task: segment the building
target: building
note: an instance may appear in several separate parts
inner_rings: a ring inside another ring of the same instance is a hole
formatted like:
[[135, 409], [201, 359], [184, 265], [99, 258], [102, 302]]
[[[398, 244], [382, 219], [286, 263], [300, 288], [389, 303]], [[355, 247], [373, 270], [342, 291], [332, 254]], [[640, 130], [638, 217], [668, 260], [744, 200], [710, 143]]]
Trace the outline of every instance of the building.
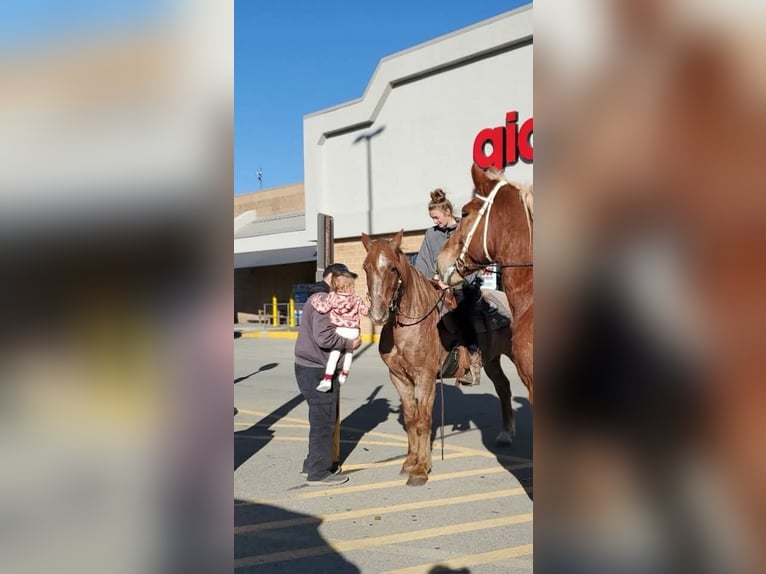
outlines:
[[[381, 59], [362, 98], [304, 116], [304, 167], [303, 198], [297, 191], [299, 185], [240, 196], [235, 199], [235, 312], [242, 321], [263, 307], [275, 294], [281, 302], [289, 298], [294, 284], [314, 281], [317, 273], [317, 214], [332, 215], [334, 223], [334, 258], [361, 274], [358, 289], [360, 294], [367, 292], [361, 266], [365, 253], [359, 238], [362, 232], [375, 236], [406, 230], [403, 247], [407, 253], [416, 253], [428, 224], [427, 205], [431, 189], [443, 187], [457, 209], [472, 197], [471, 161], [487, 167], [490, 163], [503, 168], [510, 179], [532, 183], [533, 140], [532, 88], [533, 68], [532, 47], [533, 33], [532, 4]], [[262, 198], [262, 208], [245, 206]], [[371, 332], [371, 324], [363, 323], [362, 332]]]

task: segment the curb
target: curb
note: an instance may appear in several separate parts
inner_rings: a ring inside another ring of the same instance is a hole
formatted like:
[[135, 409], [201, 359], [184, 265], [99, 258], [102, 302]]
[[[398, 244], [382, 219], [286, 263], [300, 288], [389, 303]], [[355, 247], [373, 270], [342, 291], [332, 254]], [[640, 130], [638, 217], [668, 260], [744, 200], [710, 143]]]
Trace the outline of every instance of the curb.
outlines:
[[[298, 331], [249, 331], [240, 333], [241, 338], [259, 338], [282, 339], [297, 339]], [[372, 343], [378, 343], [380, 338], [380, 334], [371, 334], [367, 333], [361, 335], [362, 342], [367, 344]]]

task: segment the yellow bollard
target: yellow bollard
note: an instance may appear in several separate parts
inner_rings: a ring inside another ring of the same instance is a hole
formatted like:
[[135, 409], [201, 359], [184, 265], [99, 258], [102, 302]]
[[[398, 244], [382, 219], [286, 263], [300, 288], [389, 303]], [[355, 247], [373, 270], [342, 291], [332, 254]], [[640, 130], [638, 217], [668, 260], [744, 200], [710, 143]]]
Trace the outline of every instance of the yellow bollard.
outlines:
[[291, 328], [295, 327], [295, 308], [294, 299], [290, 297], [288, 307], [288, 323]]
[[272, 326], [279, 326], [279, 317], [278, 310], [277, 297], [273, 295], [272, 300]]

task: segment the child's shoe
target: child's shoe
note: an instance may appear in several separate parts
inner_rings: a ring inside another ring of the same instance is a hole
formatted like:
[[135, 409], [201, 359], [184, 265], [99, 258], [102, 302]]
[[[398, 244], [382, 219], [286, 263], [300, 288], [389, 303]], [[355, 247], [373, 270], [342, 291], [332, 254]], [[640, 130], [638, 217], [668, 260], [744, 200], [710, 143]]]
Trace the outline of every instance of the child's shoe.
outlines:
[[344, 384], [346, 381], [348, 377], [349, 372], [347, 371], [342, 371], [340, 375], [339, 376], [339, 382], [340, 384]]
[[327, 392], [331, 390], [332, 386], [332, 380], [331, 376], [325, 376], [318, 386], [316, 388], [317, 391], [323, 392]]

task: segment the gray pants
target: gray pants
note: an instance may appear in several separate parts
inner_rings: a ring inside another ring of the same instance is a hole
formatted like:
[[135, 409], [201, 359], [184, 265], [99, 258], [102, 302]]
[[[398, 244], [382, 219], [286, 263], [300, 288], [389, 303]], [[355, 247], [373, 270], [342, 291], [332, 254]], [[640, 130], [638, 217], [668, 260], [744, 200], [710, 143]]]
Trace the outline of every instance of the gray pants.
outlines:
[[308, 367], [295, 364], [295, 375], [298, 386], [309, 407], [309, 435], [308, 454], [303, 464], [303, 471], [308, 473], [308, 480], [319, 480], [330, 474], [333, 463], [333, 437], [336, 420], [337, 405], [339, 394], [339, 384], [337, 380], [337, 376], [333, 378], [332, 389], [328, 392], [320, 392], [315, 389], [324, 376], [324, 367]]

